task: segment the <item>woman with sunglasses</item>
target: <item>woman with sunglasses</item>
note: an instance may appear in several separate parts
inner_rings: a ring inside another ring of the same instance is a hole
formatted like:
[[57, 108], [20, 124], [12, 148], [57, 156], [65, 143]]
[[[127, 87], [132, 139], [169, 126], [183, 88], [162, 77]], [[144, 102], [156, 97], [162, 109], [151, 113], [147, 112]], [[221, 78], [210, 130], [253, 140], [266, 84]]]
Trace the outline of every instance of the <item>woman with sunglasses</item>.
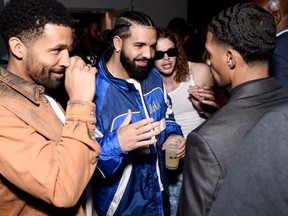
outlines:
[[[157, 28], [158, 38], [154, 60], [154, 64], [161, 74], [164, 82], [165, 88], [172, 101], [172, 106], [176, 122], [181, 126], [183, 133], [185, 139], [189, 132], [205, 121], [206, 117], [203, 113], [194, 108], [191, 96], [188, 92], [189, 86], [199, 86], [200, 88], [205, 85], [210, 86], [214, 85], [214, 81], [207, 64], [203, 63], [196, 63], [188, 61], [183, 48], [179, 41], [177, 41], [174, 33], [164, 28]], [[178, 171], [169, 171], [170, 187], [169, 185], [171, 209], [171, 216], [176, 215], [178, 204], [178, 199], [182, 182], [182, 166], [179, 166]], [[200, 97], [198, 101], [202, 101]]]
[[172, 101], [172, 104], [176, 121], [181, 124], [184, 136], [187, 136], [190, 131], [202, 123], [207, 118], [202, 115], [202, 110], [200, 111], [194, 108], [192, 101], [188, 92], [189, 87], [194, 86], [199, 86], [200, 88], [204, 86], [214, 86], [214, 81], [208, 65], [204, 63], [197, 63], [189, 61], [188, 60], [182, 45], [177, 40], [174, 33], [165, 28], [157, 28], [158, 37], [154, 59], [154, 64], [162, 76], [164, 82], [165, 88], [169, 95]]

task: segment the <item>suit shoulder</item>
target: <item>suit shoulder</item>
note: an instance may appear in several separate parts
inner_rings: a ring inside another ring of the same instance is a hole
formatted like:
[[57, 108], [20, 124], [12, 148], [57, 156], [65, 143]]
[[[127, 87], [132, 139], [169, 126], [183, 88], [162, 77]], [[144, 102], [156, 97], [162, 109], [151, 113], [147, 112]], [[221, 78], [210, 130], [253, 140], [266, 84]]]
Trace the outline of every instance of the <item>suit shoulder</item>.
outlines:
[[285, 102], [281, 104], [273, 109], [268, 113], [272, 114], [270, 113], [276, 113], [276, 112], [284, 114], [286, 116], [288, 116], [288, 102]]

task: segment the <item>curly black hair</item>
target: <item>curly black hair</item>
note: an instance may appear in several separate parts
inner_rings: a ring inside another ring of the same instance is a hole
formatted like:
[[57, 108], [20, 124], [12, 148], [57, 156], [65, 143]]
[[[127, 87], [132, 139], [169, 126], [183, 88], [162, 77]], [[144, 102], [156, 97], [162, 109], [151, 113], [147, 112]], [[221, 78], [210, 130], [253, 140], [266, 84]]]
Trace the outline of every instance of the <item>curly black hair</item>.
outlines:
[[49, 23], [50, 24], [55, 24], [60, 26], [73, 27], [74, 23], [73, 18], [65, 6], [61, 3], [56, 0], [10, 0], [4, 8], [0, 16], [0, 31], [3, 38], [7, 46], [9, 38], [13, 37], [17, 37], [24, 42], [31, 41], [37, 38], [43, 34], [44, 26]]
[[212, 19], [208, 26], [208, 31], [212, 33], [215, 42], [234, 49], [239, 52], [245, 62], [249, 64], [260, 62], [268, 62], [273, 52], [276, 41], [276, 27], [272, 16], [267, 11], [260, 7], [250, 3], [239, 3], [222, 11]]

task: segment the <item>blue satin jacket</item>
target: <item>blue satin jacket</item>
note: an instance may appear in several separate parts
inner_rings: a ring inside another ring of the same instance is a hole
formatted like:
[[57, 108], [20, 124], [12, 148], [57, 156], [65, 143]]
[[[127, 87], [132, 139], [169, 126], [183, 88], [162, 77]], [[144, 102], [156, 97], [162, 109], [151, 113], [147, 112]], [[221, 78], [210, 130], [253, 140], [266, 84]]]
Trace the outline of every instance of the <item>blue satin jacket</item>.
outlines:
[[[161, 191], [168, 191], [167, 186], [167, 180], [164, 159], [164, 153], [161, 149], [164, 142], [169, 135], [183, 135], [180, 126], [175, 122], [174, 117], [168, 97], [164, 90], [162, 78], [158, 71], [154, 67], [151, 71], [146, 79], [140, 83], [115, 78], [108, 72], [103, 57], [98, 62], [98, 72], [96, 82], [96, 93], [94, 101], [96, 105], [96, 112], [97, 122], [96, 127], [97, 141], [101, 144], [102, 150], [98, 162], [98, 170], [102, 178], [94, 177], [93, 190], [94, 205], [99, 215], [138, 215], [164, 215], [162, 201]], [[153, 117], [155, 121], [161, 121], [161, 132], [157, 137], [157, 144], [148, 146], [129, 152], [123, 152], [120, 148], [117, 136], [117, 130], [122, 123], [126, 116], [128, 109], [132, 110], [132, 123], [148, 117]]]

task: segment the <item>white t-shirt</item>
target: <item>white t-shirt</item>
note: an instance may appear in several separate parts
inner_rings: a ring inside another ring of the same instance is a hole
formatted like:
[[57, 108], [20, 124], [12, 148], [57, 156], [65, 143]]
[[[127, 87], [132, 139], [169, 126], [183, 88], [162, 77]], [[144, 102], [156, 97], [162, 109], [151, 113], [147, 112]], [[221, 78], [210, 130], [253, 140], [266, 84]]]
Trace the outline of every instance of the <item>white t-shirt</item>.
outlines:
[[191, 76], [189, 80], [185, 82], [180, 83], [180, 85], [174, 90], [168, 93], [172, 101], [172, 107], [174, 112], [174, 116], [177, 123], [181, 126], [184, 137], [186, 140], [187, 135], [194, 129], [199, 126], [199, 125], [205, 121], [205, 118], [200, 117], [198, 112], [197, 112], [193, 106], [192, 102], [189, 98], [189, 93], [187, 92], [189, 85], [195, 85], [193, 80], [193, 76], [191, 73]]

